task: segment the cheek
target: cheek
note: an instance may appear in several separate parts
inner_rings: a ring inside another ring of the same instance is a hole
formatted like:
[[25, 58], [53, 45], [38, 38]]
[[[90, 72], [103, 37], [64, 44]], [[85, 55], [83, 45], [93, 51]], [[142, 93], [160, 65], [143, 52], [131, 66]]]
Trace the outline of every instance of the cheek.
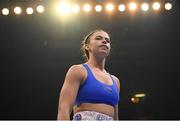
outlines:
[[111, 45], [109, 44], [108, 45], [108, 46], [111, 50]]
[[91, 51], [97, 48], [95, 46], [90, 44], [89, 47], [89, 51]]
[[94, 49], [98, 47], [98, 43], [94, 42], [92, 42], [89, 44], [89, 48]]
[[111, 46], [109, 44], [109, 54], [111, 51]]

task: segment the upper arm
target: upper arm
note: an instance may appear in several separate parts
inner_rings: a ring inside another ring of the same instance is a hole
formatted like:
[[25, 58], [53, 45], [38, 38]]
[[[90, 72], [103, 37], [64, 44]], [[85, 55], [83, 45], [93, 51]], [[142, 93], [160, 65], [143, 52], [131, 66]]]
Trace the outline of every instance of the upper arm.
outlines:
[[68, 109], [68, 111], [71, 111], [75, 101], [78, 90], [82, 80], [83, 80], [84, 76], [83, 69], [80, 65], [73, 65], [68, 71], [65, 78], [63, 86], [61, 90], [59, 102], [59, 107], [60, 111], [61, 109], [65, 110], [63, 109]]
[[[118, 112], [118, 103], [114, 108], [114, 115], [115, 113], [114, 118], [116, 120], [118, 120], [119, 117]], [[116, 77], [113, 75], [112, 76], [116, 83], [118, 88], [119, 93], [120, 91], [120, 80]]]

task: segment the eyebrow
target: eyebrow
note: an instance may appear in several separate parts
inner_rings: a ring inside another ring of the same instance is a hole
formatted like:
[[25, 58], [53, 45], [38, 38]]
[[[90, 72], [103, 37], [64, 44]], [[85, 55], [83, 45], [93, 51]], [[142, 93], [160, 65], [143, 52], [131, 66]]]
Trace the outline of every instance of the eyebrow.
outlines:
[[105, 39], [110, 41], [110, 38], [101, 36], [102, 35], [98, 35], [94, 38], [99, 37], [105, 38]]

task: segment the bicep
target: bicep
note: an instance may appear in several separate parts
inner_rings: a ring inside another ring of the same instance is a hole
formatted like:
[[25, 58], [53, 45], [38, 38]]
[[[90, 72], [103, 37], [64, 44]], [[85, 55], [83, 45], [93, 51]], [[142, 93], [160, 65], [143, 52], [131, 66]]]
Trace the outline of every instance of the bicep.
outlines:
[[60, 96], [60, 100], [59, 104], [60, 102], [60, 107], [72, 106], [74, 102], [76, 95], [76, 94], [78, 90], [78, 84], [71, 85], [69, 82], [69, 84], [65, 83], [64, 84], [61, 91]]
[[65, 78], [63, 86], [61, 90], [59, 104], [59, 108], [67, 108], [69, 107], [71, 109], [73, 105], [76, 98], [77, 93], [82, 79], [82, 75], [80, 71], [77, 66], [73, 66], [75, 67], [71, 67], [67, 73]]

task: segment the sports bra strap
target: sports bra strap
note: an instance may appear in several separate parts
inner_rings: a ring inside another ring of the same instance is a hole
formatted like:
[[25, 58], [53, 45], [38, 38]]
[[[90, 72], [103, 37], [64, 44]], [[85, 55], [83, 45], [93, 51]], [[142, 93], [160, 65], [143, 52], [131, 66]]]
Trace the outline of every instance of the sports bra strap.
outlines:
[[83, 65], [86, 69], [88, 73], [89, 76], [93, 76], [93, 74], [91, 70], [85, 62]]

